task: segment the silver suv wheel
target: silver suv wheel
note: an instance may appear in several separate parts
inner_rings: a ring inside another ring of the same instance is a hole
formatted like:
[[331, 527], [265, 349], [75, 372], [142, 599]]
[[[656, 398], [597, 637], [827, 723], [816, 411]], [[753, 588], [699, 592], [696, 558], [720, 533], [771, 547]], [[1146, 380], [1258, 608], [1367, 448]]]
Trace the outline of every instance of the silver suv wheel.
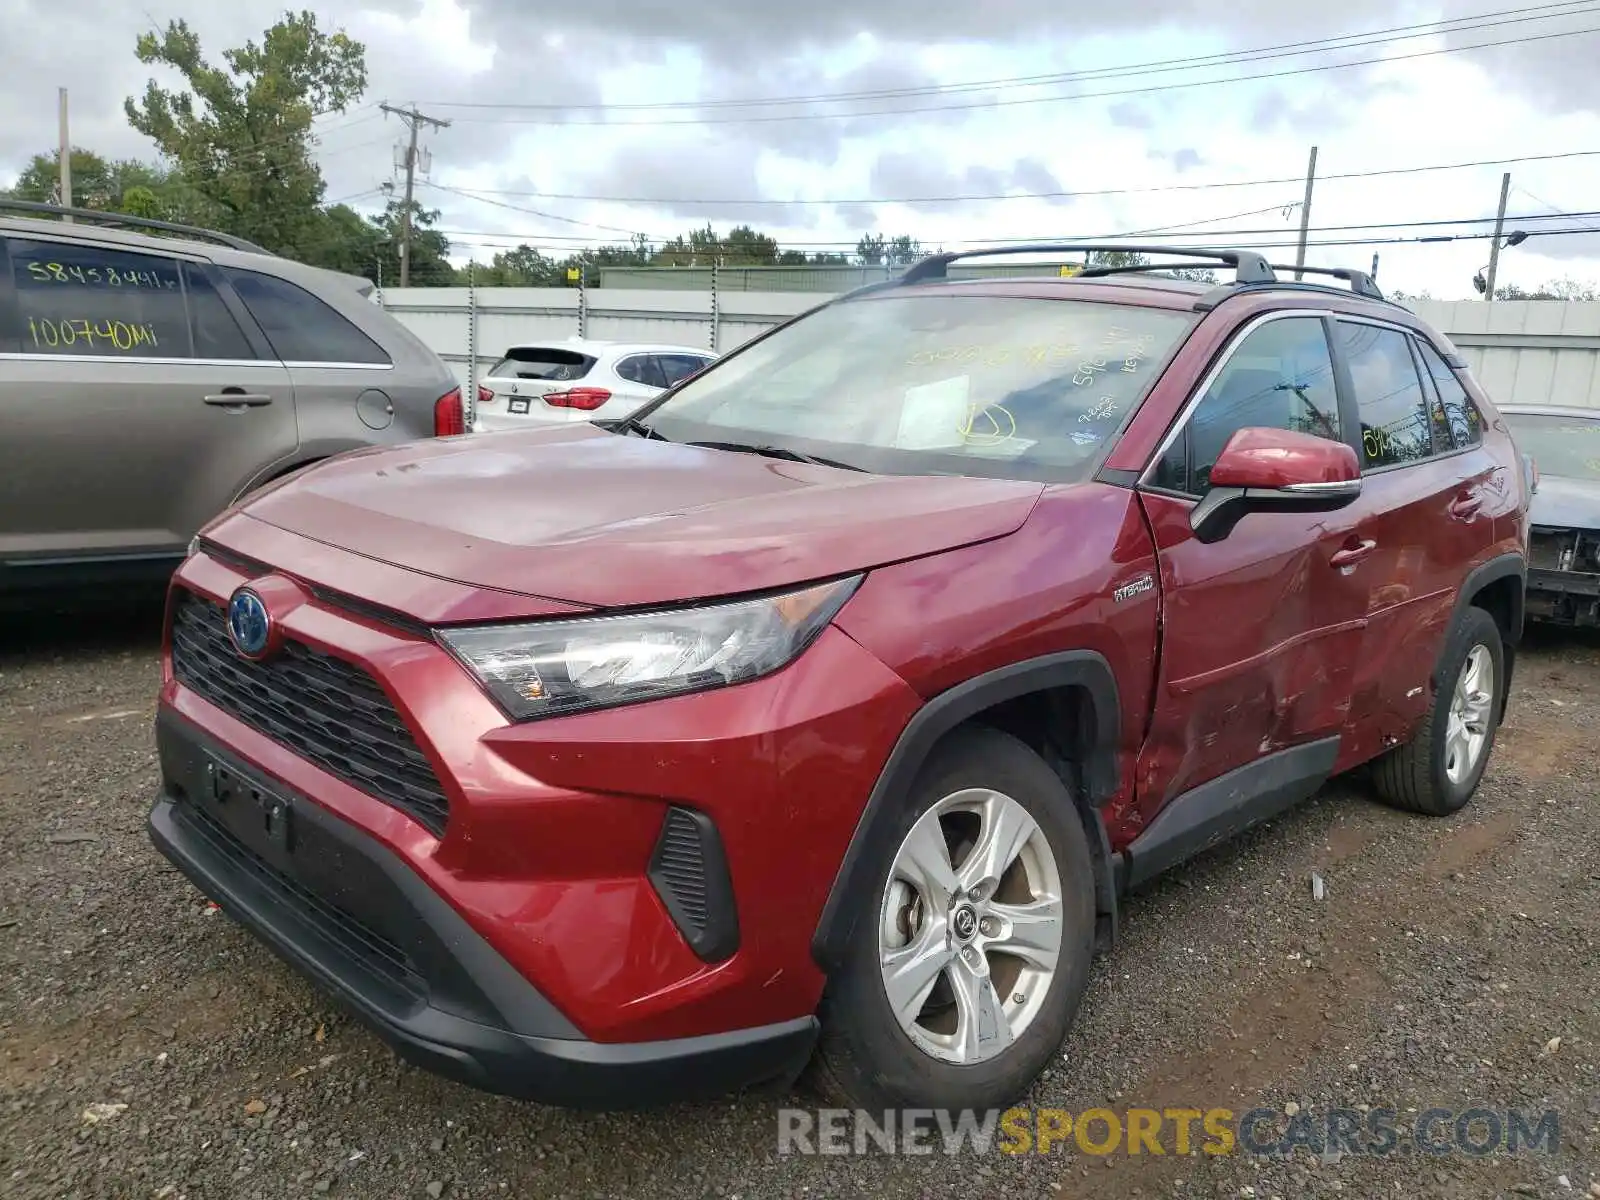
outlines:
[[922, 1051], [939, 1060], [963, 1066], [983, 1062], [1003, 1053], [1036, 1020], [1050, 987], [1063, 946], [1061, 873], [1048, 838], [1024, 806], [999, 791], [970, 787], [945, 796], [920, 817], [900, 844], [883, 894], [879, 922], [879, 957], [885, 993], [901, 1028]]
[[1470, 649], [1458, 675], [1447, 720], [1444, 771], [1452, 784], [1459, 785], [1469, 778], [1477, 767], [1488, 743], [1496, 688], [1496, 675], [1494, 661], [1487, 646], [1478, 643]]

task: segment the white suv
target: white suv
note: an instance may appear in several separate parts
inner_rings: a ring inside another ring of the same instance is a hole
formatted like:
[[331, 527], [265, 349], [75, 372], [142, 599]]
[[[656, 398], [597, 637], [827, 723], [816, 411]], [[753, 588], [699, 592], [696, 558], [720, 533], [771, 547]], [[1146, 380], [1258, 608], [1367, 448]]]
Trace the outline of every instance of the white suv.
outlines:
[[520, 345], [509, 348], [490, 371], [479, 391], [474, 431], [483, 432], [525, 428], [529, 425], [623, 419], [675, 383], [709, 365], [717, 355], [705, 350], [677, 345], [573, 339]]

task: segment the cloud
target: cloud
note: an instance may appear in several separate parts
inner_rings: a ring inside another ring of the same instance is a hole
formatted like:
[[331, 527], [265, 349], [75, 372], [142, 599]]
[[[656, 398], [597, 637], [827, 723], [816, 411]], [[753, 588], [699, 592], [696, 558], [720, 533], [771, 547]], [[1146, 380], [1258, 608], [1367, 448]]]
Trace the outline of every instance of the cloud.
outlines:
[[[730, 151], [724, 142], [703, 133], [682, 133], [671, 138], [633, 138], [601, 162], [578, 165], [572, 176], [574, 191], [581, 194], [622, 197], [663, 197], [649, 205], [654, 212], [700, 225], [707, 222], [802, 226], [815, 224], [815, 213], [806, 206], [775, 204], [708, 204], [703, 202], [761, 196], [757, 155]], [[652, 223], [658, 229], [662, 223], [658, 216]]]
[[[122, 110], [124, 97], [140, 97], [152, 77], [168, 88], [183, 86], [175, 71], [140, 64], [134, 53], [136, 37], [152, 28], [144, 7], [89, 0], [0, 0], [0, 30], [51, 30], [47, 44], [22, 38], [0, 39], [0, 113], [21, 114], [51, 113], [48, 120], [0, 121], [0, 181], [20, 170], [33, 154], [55, 150], [55, 89], [62, 79], [69, 81], [72, 142], [108, 157], [156, 157], [153, 145], [130, 127]], [[472, 44], [461, 35], [461, 22], [449, 4], [396, 2], [394, 13], [375, 10], [371, 0], [327, 0], [317, 8], [323, 31], [344, 28], [367, 47], [368, 89], [363, 101], [345, 114], [332, 114], [316, 122], [329, 199], [372, 188], [393, 173], [393, 145], [403, 134], [398, 119], [382, 120], [375, 103], [385, 99], [401, 105], [413, 99], [517, 103], [529, 94], [524, 74], [496, 68], [494, 46]], [[223, 51], [259, 37], [278, 14], [239, 4], [212, 4], [172, 14], [189, 20], [209, 61], [220, 62]], [[513, 126], [456, 119], [449, 130], [425, 135], [444, 160], [463, 165], [495, 162], [504, 157]], [[540, 86], [565, 104], [599, 103], [601, 96], [593, 71], [582, 61], [555, 56], [540, 61]], [[54, 48], [47, 55], [34, 52], [42, 43]]]
[[[869, 194], [875, 197], [896, 197], [927, 198], [972, 195], [1036, 194], [1065, 191], [1065, 187], [1052, 171], [1037, 158], [1026, 158], [1003, 168], [978, 164], [957, 168], [925, 151], [888, 151], [879, 156], [871, 171]], [[951, 201], [937, 204], [918, 204], [918, 212], [933, 213], [955, 211], [967, 206]]]
[[1184, 147], [1174, 152], [1152, 149], [1146, 154], [1149, 161], [1165, 164], [1180, 175], [1199, 166], [1206, 165], [1209, 161], [1200, 154], [1198, 150], [1191, 147]]
[[1156, 124], [1155, 116], [1147, 107], [1132, 101], [1122, 101], [1110, 105], [1107, 110], [1111, 122], [1118, 127], [1143, 131], [1151, 130]]

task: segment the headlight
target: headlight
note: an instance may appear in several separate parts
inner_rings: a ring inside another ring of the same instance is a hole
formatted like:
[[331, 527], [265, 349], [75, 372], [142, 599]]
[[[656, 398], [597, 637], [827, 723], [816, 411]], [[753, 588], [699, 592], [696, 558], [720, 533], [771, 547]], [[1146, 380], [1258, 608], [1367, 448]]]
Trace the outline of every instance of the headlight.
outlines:
[[778, 670], [805, 650], [858, 586], [861, 575], [774, 596], [670, 611], [439, 630], [438, 639], [468, 667], [511, 718], [521, 720], [617, 705], [745, 682]]

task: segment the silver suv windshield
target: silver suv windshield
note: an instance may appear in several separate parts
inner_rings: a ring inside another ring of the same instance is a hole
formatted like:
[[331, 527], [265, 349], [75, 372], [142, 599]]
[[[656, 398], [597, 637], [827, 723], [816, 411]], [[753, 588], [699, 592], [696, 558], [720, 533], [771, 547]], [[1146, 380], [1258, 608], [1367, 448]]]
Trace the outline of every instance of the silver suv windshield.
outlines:
[[1564, 415], [1503, 413], [1518, 449], [1531, 455], [1540, 474], [1595, 482], [1600, 481], [1600, 421], [1580, 415]]
[[1067, 482], [1086, 478], [1198, 319], [1194, 313], [1083, 301], [966, 295], [896, 295], [889, 293], [825, 307], [720, 361], [642, 417], [651, 432], [677, 442], [715, 442], [816, 456], [876, 473], [967, 474]]

